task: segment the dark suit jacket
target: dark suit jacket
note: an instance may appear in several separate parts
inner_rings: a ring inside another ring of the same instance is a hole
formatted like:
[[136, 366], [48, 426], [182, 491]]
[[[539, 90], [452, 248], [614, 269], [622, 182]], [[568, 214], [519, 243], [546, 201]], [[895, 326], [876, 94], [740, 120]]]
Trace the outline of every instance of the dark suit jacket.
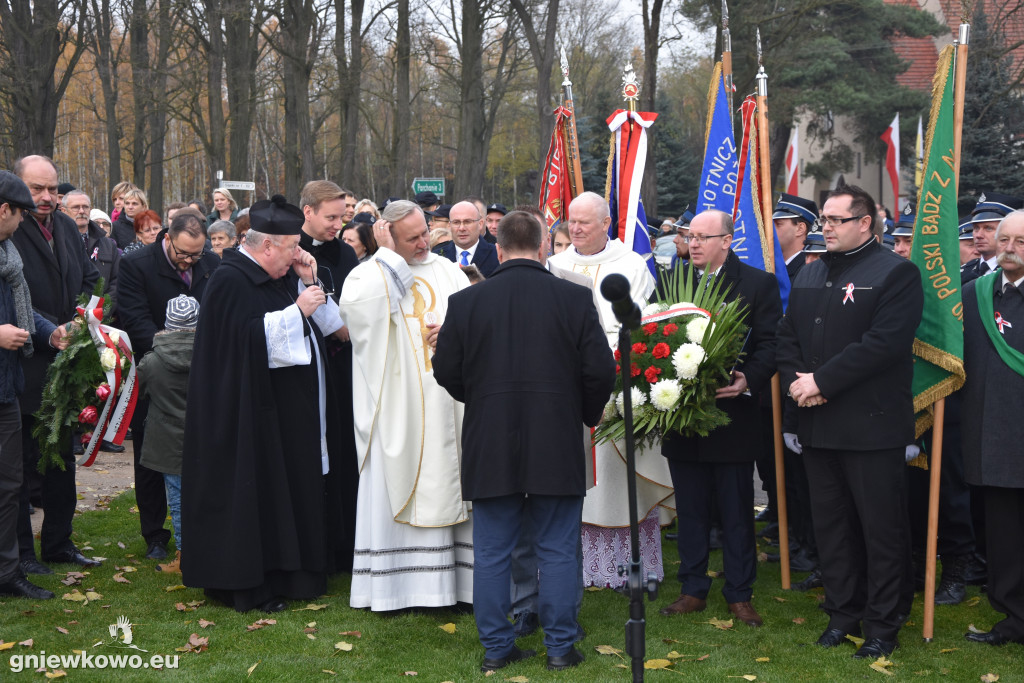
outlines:
[[122, 259], [119, 280], [120, 301], [118, 307], [121, 324], [131, 340], [136, 357], [140, 357], [151, 349], [155, 332], [164, 329], [167, 302], [181, 294], [192, 296], [202, 303], [202, 296], [212, 273], [220, 263], [220, 259], [209, 248], [204, 248], [202, 258], [193, 264], [191, 286], [187, 286], [178, 273], [169, 263], [162, 249], [166, 229], [160, 232], [155, 242], [142, 248], [131, 252]]
[[[481, 238], [477, 244], [476, 250], [470, 263], [476, 265], [485, 278], [489, 278], [499, 266], [496, 247]], [[456, 253], [460, 251], [452, 240], [435, 247], [435, 252], [454, 262], [460, 262]]]
[[[1002, 360], [981, 324], [975, 280], [963, 286], [964, 362], [966, 377], [961, 404], [962, 448], [966, 481], [973, 485], [1024, 488], [1024, 467], [1021, 463], [1020, 450], [1024, 435], [1024, 425], [1020, 418], [1020, 398], [1024, 393], [1024, 378], [1015, 372]], [[1024, 352], [1024, 301], [1019, 293], [1006, 295], [998, 291], [994, 295], [994, 309], [1014, 326], [1004, 329], [1003, 337], [1012, 348]], [[997, 276], [995, 288], [999, 290], [1002, 283], [1001, 276]]]
[[615, 364], [589, 290], [551, 275], [539, 262], [515, 258], [500, 265], [491, 279], [451, 295], [432, 363], [435, 380], [466, 407], [462, 438], [462, 497], [471, 500], [514, 494], [583, 496], [585, 492], [585, 450], [580, 435], [580, 424], [597, 425], [615, 382]]
[[[784, 395], [798, 372], [812, 373], [827, 404], [798, 410], [798, 434], [803, 447], [850, 450], [878, 450], [904, 447], [914, 441], [914, 421], [911, 385], [913, 370], [912, 344], [923, 310], [923, 290], [918, 266], [872, 241], [846, 253], [828, 253], [802, 269], [793, 282], [788, 309], [778, 328], [778, 363]], [[855, 288], [848, 297], [847, 285], [852, 283]]]
[[[33, 308], [52, 323], [59, 324], [71, 321], [76, 312], [77, 299], [80, 294], [91, 294], [99, 276], [97, 269], [87, 257], [82, 239], [74, 220], [60, 211], [54, 211], [52, 224], [53, 250], [48, 244], [35, 219], [26, 213], [18, 229], [10, 239], [17, 248], [24, 264], [23, 270], [31, 295]], [[31, 414], [39, 407], [47, 367], [56, 355], [56, 351], [47, 345], [41, 348], [37, 347], [33, 356], [23, 361], [25, 380], [25, 392], [21, 399], [22, 414]]]
[[730, 418], [730, 424], [711, 431], [707, 437], [685, 437], [669, 434], [663, 441], [662, 454], [671, 459], [707, 462], [753, 462], [760, 448], [762, 439], [759, 426], [758, 394], [767, 389], [771, 378], [775, 371], [775, 330], [782, 314], [781, 301], [777, 279], [773, 275], [742, 263], [734, 252], [730, 251], [719, 275], [730, 289], [726, 297], [727, 302], [740, 298], [748, 306], [745, 322], [750, 331], [744, 346], [745, 356], [736, 366], [746, 377], [752, 396], [742, 395], [717, 401], [717, 406], [726, 412]]

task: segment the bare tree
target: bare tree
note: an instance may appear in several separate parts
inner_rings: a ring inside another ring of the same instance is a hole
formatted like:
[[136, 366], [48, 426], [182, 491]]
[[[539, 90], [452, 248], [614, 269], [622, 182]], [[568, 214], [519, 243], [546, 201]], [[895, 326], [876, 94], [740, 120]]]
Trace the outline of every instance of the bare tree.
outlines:
[[[88, 15], [81, 0], [0, 0], [0, 94], [4, 95], [11, 139], [5, 148], [14, 150], [16, 156], [34, 153], [53, 155], [58, 108], [85, 47], [85, 42], [78, 38], [88, 31]], [[57, 65], [62, 56], [67, 56], [67, 66], [58, 80], [55, 74]]]
[[[110, 0], [90, 0], [92, 30], [87, 34], [87, 44], [93, 54], [103, 98], [103, 118], [106, 134], [106, 150], [109, 182], [111, 186], [105, 189], [109, 192], [114, 184], [121, 180], [121, 152], [120, 145], [122, 136], [118, 108], [119, 90], [118, 67], [122, 60], [127, 36], [123, 23], [119, 24]], [[119, 7], [124, 8], [123, 4], [119, 3]]]
[[543, 173], [543, 167], [553, 127], [552, 108], [552, 69], [556, 55], [555, 38], [560, 0], [548, 0], [546, 12], [538, 17], [538, 23], [544, 23], [544, 34], [538, 35], [533, 14], [538, 11], [539, 2], [532, 2], [528, 5], [522, 0], [509, 0], [522, 25], [524, 34], [527, 40], [536, 70], [536, 106], [538, 121], [537, 130], [538, 158], [541, 164], [539, 170]]
[[409, 133], [411, 118], [410, 83], [410, 71], [411, 49], [409, 0], [398, 0], [395, 52], [396, 65], [395, 80], [395, 115], [393, 119], [393, 133], [390, 154], [390, 176], [389, 195], [398, 189], [407, 187], [409, 182], [409, 160], [410, 148]]

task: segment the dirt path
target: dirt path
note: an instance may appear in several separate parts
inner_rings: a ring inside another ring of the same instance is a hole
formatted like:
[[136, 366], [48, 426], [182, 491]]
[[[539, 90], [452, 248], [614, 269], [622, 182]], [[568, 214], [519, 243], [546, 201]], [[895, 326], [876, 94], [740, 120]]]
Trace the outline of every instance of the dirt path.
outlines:
[[[77, 511], [84, 511], [104, 508], [112, 497], [125, 490], [134, 486], [134, 473], [131, 441], [125, 441], [126, 452], [118, 454], [101, 451], [91, 467], [77, 467], [76, 478], [78, 496]], [[43, 520], [44, 510], [37, 509], [32, 516], [33, 533], [38, 534]]]

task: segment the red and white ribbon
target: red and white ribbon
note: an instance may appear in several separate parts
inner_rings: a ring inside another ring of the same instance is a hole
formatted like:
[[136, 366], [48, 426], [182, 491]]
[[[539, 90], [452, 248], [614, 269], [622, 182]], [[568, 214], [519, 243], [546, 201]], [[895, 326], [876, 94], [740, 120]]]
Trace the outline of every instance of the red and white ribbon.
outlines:
[[848, 301], [855, 303], [854, 298], [854, 293], [855, 287], [852, 282], [845, 285], [845, 295], [842, 302], [843, 306]]
[[672, 318], [689, 315], [699, 315], [710, 320], [710, 313], [707, 311], [689, 303], [677, 303], [667, 310], [642, 317], [642, 323], [647, 324], [653, 322], [657, 322]]
[[[101, 355], [106, 348], [114, 351], [117, 361], [111, 370], [104, 370], [111, 391], [104, 403], [90, 440], [76, 464], [84, 466], [92, 465], [98, 452], [101, 441], [108, 441], [120, 445], [123, 441], [130, 424], [137, 400], [136, 365], [130, 340], [124, 332], [102, 323], [104, 298], [93, 296], [86, 307], [78, 307], [77, 311], [87, 324], [91, 336], [96, 345], [97, 353]], [[122, 371], [122, 358], [128, 358], [127, 372]]]
[[1004, 328], [1012, 328], [1012, 324], [1001, 316], [1000, 312], [996, 311], [995, 314], [995, 322], [998, 327], [1000, 333], [1004, 335]]
[[[611, 171], [615, 174], [616, 203], [618, 214], [617, 236], [630, 251], [634, 251], [633, 246], [642, 179], [646, 162], [648, 143], [645, 129], [652, 125], [659, 114], [655, 113], [621, 110], [616, 110], [607, 120], [608, 128], [615, 134], [616, 164]], [[631, 122], [624, 136], [622, 128], [627, 122]], [[639, 124], [635, 129], [631, 123]]]

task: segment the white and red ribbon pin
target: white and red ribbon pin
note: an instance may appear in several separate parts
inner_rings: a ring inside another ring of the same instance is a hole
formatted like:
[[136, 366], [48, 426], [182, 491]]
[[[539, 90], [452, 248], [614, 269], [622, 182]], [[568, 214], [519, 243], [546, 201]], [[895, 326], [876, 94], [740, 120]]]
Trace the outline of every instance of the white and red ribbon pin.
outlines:
[[1000, 333], [1004, 335], [1004, 328], [1012, 328], [1012, 324], [1001, 316], [1001, 312], [1000, 314], [997, 310], [995, 313], [995, 322], [998, 327]]
[[846, 305], [847, 301], [854, 302], [854, 292], [855, 288], [854, 284], [851, 282], [845, 286], [845, 295], [841, 304]]

